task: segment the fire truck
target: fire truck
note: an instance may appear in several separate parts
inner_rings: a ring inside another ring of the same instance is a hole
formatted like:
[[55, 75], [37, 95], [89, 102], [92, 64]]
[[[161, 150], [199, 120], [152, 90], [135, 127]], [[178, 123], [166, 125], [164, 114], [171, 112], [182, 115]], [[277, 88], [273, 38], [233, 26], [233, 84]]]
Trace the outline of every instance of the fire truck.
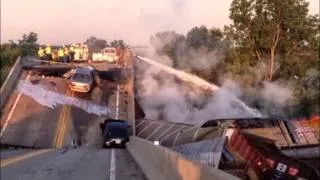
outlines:
[[119, 54], [117, 49], [112, 47], [107, 47], [103, 49], [102, 49], [100, 53], [93, 53], [92, 56], [92, 60], [93, 62], [102, 61], [106, 61], [110, 63], [116, 63], [119, 59]]
[[75, 44], [71, 45], [73, 47], [74, 55], [74, 61], [84, 61], [88, 60], [89, 54], [88, 46], [83, 44]]

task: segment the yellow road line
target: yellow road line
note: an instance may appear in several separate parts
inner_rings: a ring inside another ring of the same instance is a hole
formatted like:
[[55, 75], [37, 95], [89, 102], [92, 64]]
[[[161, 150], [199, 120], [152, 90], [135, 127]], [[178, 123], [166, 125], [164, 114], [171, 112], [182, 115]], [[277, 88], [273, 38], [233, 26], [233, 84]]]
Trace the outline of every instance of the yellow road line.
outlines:
[[63, 111], [64, 110], [62, 114], [61, 121], [61, 125], [59, 127], [59, 133], [57, 137], [56, 146], [56, 148], [60, 148], [60, 141], [62, 134], [62, 132], [64, 128], [65, 117], [67, 112], [67, 108], [69, 107], [65, 106], [64, 107]]
[[65, 112], [65, 107], [63, 106], [59, 117], [58, 124], [56, 128], [55, 139], [54, 137], [53, 143], [53, 147], [56, 147], [57, 146], [57, 142], [59, 135], [60, 137], [60, 134], [61, 126], [60, 128], [62, 121], [63, 118], [62, 118]]
[[68, 119], [70, 112], [71, 106], [67, 106], [65, 112], [63, 119], [64, 119], [63, 124], [61, 128], [60, 135], [58, 140], [57, 145], [58, 148], [62, 148], [64, 140], [65, 134], [66, 128], [67, 130], [68, 123]]
[[[64, 142], [66, 130], [67, 130], [70, 117], [71, 107], [72, 106], [68, 105], [66, 106], [65, 107], [65, 111], [62, 118], [62, 122], [60, 130], [60, 133], [57, 140], [56, 147], [58, 148], [62, 148]], [[72, 98], [74, 94], [75, 93], [71, 92], [69, 93]]]
[[[59, 118], [57, 128], [56, 126], [56, 130], [55, 137], [53, 143], [53, 147], [57, 148], [57, 141], [60, 135], [62, 120], [63, 122], [63, 116], [65, 112], [65, 106], [63, 105]], [[67, 90], [66, 95], [68, 95], [69, 91], [70, 90]]]
[[7, 158], [8, 159], [1, 160], [1, 168], [2, 168], [11, 164], [27, 159], [37, 155], [39, 155], [53, 150], [51, 149], [42, 149], [44, 150], [40, 150], [27, 153], [19, 156]]
[[[62, 138], [61, 143], [61, 147], [62, 147], [65, 137], [65, 132], [68, 128], [70, 118], [71, 110], [71, 106], [69, 105], [67, 109], [66, 119], [63, 133], [61, 134], [63, 135]], [[74, 97], [74, 92], [71, 92], [70, 96], [73, 97]]]
[[[65, 114], [67, 113], [68, 106], [64, 105], [63, 104], [62, 110], [59, 117], [59, 121], [56, 129], [55, 137], [53, 143], [53, 147], [58, 148], [60, 147], [59, 142], [59, 140], [62, 134], [61, 133], [62, 129], [63, 130], [65, 118]], [[67, 89], [66, 95], [68, 96], [70, 93], [69, 89], [68, 91]]]
[[[64, 142], [65, 142], [64, 138], [65, 140], [65, 135], [66, 131], [68, 128], [70, 118], [71, 110], [71, 106], [69, 106], [71, 105], [67, 106], [67, 108], [65, 116], [65, 121], [64, 121], [65, 123], [64, 128], [62, 132], [61, 140], [60, 144], [60, 148], [62, 148]], [[70, 96], [73, 97], [74, 97], [74, 92], [71, 92]]]

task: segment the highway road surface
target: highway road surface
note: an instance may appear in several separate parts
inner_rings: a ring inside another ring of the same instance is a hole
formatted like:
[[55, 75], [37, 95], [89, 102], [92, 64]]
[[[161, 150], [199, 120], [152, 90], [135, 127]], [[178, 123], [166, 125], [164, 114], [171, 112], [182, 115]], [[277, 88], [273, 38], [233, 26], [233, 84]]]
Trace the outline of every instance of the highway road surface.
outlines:
[[141, 180], [146, 178], [137, 164], [134, 161], [126, 149], [108, 149], [86, 148], [78, 148], [76, 149], [59, 149], [23, 150], [6, 150], [1, 152], [1, 180], [7, 180], [11, 179], [32, 180], [40, 179], [49, 180], [78, 180], [99, 179], [104, 180], [108, 179], [113, 180]]
[[[42, 70], [36, 69], [23, 70], [18, 85], [9, 98], [2, 112], [1, 121], [1, 132], [0, 136], [1, 144], [21, 147], [36, 148], [38, 149], [21, 149], [17, 150], [1, 149], [1, 179], [20, 179], [25, 180], [32, 179], [46, 179], [44, 180], [57, 179], [108, 179], [112, 180], [133, 179], [145, 179], [144, 174], [132, 158], [126, 149], [102, 149], [102, 142], [101, 131], [99, 123], [106, 118], [112, 118], [128, 120], [131, 125], [130, 108], [129, 96], [132, 91], [132, 82], [123, 81], [122, 77], [123, 73], [111, 65], [105, 65], [101, 64], [99, 69], [101, 77], [101, 83], [87, 94], [71, 92], [67, 86], [67, 80], [61, 76], [63, 73], [58, 70]], [[101, 112], [109, 112], [106, 114], [101, 114]], [[21, 86], [22, 83], [28, 86]]]
[[[25, 70], [23, 71], [19, 82], [28, 82], [31, 86], [29, 94], [21, 93], [18, 86], [13, 92], [2, 111], [1, 121], [1, 132], [0, 136], [2, 144], [6, 144], [20, 146], [42, 148], [61, 148], [75, 143], [80, 146], [91, 147], [101, 147], [101, 132], [99, 124], [103, 118], [115, 118], [115, 112], [118, 111], [118, 117], [125, 120], [129, 119], [128, 114], [128, 88], [126, 84], [121, 84], [116, 81], [117, 79], [117, 73], [108, 73], [109, 68], [106, 68], [99, 86], [95, 86], [92, 91], [87, 94], [72, 92], [67, 88], [67, 80], [62, 77], [62, 73], [45, 73], [34, 70]], [[62, 104], [57, 103], [51, 108], [40, 103], [49, 103], [53, 104], [57, 101], [69, 98], [72, 104]], [[108, 109], [108, 114], [102, 114], [96, 113], [102, 110]], [[98, 106], [102, 108], [97, 110], [92, 106]], [[80, 104], [82, 108], [76, 106]]]

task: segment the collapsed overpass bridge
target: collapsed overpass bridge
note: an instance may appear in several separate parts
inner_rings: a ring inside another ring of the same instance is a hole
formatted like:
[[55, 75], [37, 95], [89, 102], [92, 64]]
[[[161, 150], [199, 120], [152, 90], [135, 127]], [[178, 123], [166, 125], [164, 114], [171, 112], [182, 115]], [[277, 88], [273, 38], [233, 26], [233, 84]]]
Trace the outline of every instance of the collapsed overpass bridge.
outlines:
[[[1, 89], [1, 105], [2, 109], [1, 126], [1, 179], [8, 179], [160, 179], [234, 179], [250, 177], [254, 179], [254, 175], [248, 173], [253, 167], [249, 167], [243, 162], [249, 152], [259, 157], [261, 155], [243, 139], [248, 135], [241, 136], [236, 129], [240, 128], [246, 133], [276, 139], [278, 146], [282, 147], [287, 154], [293, 157], [295, 152], [306, 152], [314, 149], [319, 140], [312, 133], [303, 131], [296, 137], [292, 131], [296, 131], [295, 127], [287, 128], [289, 123], [282, 123], [278, 121], [271, 121], [267, 124], [264, 119], [256, 123], [257, 119], [245, 119], [238, 122], [235, 127], [232, 119], [209, 121], [201, 126], [146, 119], [136, 113], [138, 106], [135, 100], [133, 82], [134, 69], [132, 67], [134, 60], [138, 60], [129, 53], [125, 56], [129, 66], [125, 68], [119, 68], [112, 64], [93, 64], [102, 78], [99, 86], [86, 95], [70, 92], [67, 87], [67, 80], [61, 77], [65, 70], [78, 65], [43, 65], [29, 59], [18, 59], [5, 84]], [[134, 133], [126, 149], [101, 149], [101, 133], [98, 125], [102, 117], [125, 119], [134, 129]], [[310, 149], [292, 148], [298, 146], [300, 141]], [[285, 159], [295, 166], [305, 166], [294, 161]], [[154, 145], [156, 141], [161, 145]], [[240, 157], [244, 153], [244, 158]]]
[[[94, 64], [102, 76], [100, 85], [87, 94], [81, 94], [69, 91], [67, 87], [67, 80], [61, 76], [69, 66], [54, 64], [43, 65], [37, 61], [32, 61], [28, 58], [18, 58], [13, 68], [1, 89], [1, 161], [1, 179], [112, 179], [239, 179], [234, 176], [215, 168], [199, 163], [163, 145], [165, 144], [182, 144], [188, 142], [190, 136], [193, 141], [202, 137], [215, 137], [210, 133], [214, 130], [199, 130], [189, 125], [182, 125], [162, 124], [158, 130], [162, 129], [164, 134], [161, 140], [162, 145], [156, 145], [151, 141], [161, 137], [159, 132], [150, 132], [151, 128], [140, 125], [145, 120], [135, 120], [135, 104], [133, 88], [133, 71], [132, 66], [134, 58], [131, 53], [127, 52], [125, 57], [128, 65], [125, 69], [119, 68], [112, 64]], [[102, 140], [99, 125], [101, 121], [101, 116], [126, 120], [135, 130], [126, 149], [101, 149]], [[173, 134], [181, 130], [187, 134], [185, 138], [175, 138], [172, 142]], [[166, 126], [170, 126], [169, 131]]]

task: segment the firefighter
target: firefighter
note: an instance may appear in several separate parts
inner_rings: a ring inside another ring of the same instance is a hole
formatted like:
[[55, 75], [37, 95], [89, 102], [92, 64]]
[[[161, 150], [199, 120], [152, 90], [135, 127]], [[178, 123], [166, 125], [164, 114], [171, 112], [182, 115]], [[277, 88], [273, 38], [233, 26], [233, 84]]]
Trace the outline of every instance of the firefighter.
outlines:
[[73, 45], [71, 45], [69, 49], [70, 61], [73, 61], [74, 60], [74, 56], [75, 54]]
[[52, 61], [52, 55], [51, 48], [50, 44], [47, 44], [45, 49], [46, 59], [50, 61], [51, 59]]
[[74, 50], [74, 60], [80, 60], [80, 50], [78, 45], [75, 45]]
[[54, 50], [53, 52], [52, 50], [52, 57], [51, 55], [52, 59], [54, 65], [57, 61], [58, 59], [58, 51]]
[[59, 62], [65, 62], [64, 57], [64, 50], [61, 48], [59, 48], [58, 53], [58, 58]]
[[89, 50], [87, 45], [84, 45], [84, 59], [86, 59], [87, 61], [89, 54]]
[[45, 55], [44, 48], [43, 50], [41, 46], [40, 45], [38, 52], [38, 58], [39, 56], [40, 60], [43, 60]]
[[79, 56], [79, 60], [82, 60], [83, 58], [83, 48], [81, 44], [79, 44], [78, 47], [78, 51], [79, 55], [77, 56]]
[[64, 53], [66, 61], [68, 64], [70, 62], [70, 58], [69, 49], [68, 47], [64, 47]]

